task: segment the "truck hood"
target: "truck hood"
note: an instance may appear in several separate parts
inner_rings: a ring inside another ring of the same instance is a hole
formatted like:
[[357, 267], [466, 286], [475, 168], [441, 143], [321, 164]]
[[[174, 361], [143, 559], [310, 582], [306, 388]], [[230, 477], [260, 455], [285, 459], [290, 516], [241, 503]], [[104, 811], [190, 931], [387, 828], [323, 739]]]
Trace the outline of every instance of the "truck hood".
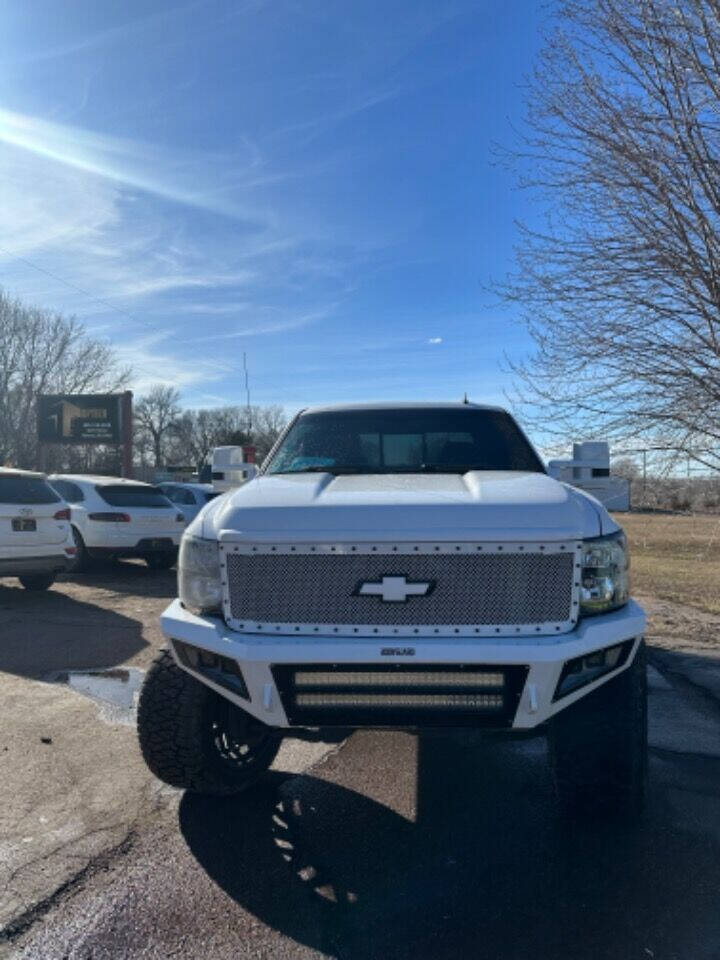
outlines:
[[542, 473], [473, 471], [465, 474], [384, 474], [335, 476], [331, 474], [262, 475], [242, 487], [210, 502], [188, 529], [192, 534], [210, 539], [268, 542], [356, 541], [540, 540], [555, 541], [597, 536], [619, 529], [597, 500]]

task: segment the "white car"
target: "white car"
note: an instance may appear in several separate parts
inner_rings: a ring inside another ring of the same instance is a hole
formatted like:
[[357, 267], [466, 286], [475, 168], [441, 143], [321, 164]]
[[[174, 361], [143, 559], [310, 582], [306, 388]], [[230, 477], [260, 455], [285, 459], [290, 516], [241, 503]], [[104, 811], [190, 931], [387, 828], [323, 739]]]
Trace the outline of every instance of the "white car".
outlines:
[[219, 491], [215, 490], [211, 484], [184, 482], [168, 482], [157, 483], [158, 487], [169, 500], [183, 513], [186, 523], [190, 523], [207, 503], [219, 495]]
[[71, 532], [69, 507], [49, 484], [44, 474], [0, 467], [0, 577], [18, 577], [25, 588], [31, 590], [45, 590], [51, 586], [57, 573], [68, 569], [74, 561], [75, 547]]
[[208, 505], [183, 536], [178, 563], [179, 596], [164, 613], [161, 626], [170, 645], [146, 676], [138, 711], [139, 740], [148, 765], [163, 781], [200, 792], [227, 793], [247, 788], [272, 761], [282, 736], [295, 728], [470, 727], [511, 736], [547, 730], [558, 798], [567, 812], [641, 812], [644, 794], [647, 742], [644, 611], [629, 595], [627, 543], [621, 529], [597, 499], [552, 478], [514, 419], [502, 409], [468, 404], [321, 407], [301, 412], [283, 434], [254, 480]]
[[77, 551], [74, 569], [79, 570], [86, 566], [89, 558], [138, 557], [144, 559], [149, 567], [155, 569], [167, 569], [173, 565], [185, 523], [184, 517], [157, 487], [141, 482], [113, 477], [63, 474], [49, 476], [50, 483], [71, 507], [72, 533]]

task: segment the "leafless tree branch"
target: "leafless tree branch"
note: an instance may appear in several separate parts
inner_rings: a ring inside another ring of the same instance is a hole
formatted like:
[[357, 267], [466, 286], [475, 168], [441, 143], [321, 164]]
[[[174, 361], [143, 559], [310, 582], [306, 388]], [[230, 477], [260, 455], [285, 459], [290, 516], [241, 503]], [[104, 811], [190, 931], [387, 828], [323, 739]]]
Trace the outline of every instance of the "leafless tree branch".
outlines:
[[511, 364], [517, 383], [515, 398], [526, 420], [540, 422], [546, 434], [598, 436], [666, 447], [720, 471], [720, 2], [710, 0], [564, 0], [557, 23], [534, 73], [524, 140], [514, 157], [524, 171], [520, 183], [538, 194], [548, 210], [545, 228], [532, 230], [521, 224], [516, 270], [499, 289], [504, 299], [520, 307], [536, 349], [529, 361]]

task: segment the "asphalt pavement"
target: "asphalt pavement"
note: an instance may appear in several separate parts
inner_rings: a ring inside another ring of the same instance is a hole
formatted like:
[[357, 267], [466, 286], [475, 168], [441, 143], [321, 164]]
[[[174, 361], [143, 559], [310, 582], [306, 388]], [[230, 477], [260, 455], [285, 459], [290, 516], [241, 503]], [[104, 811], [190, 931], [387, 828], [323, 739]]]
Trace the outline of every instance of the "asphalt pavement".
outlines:
[[716, 960], [720, 955], [720, 660], [655, 650], [650, 671], [651, 745], [649, 802], [644, 820], [634, 828], [602, 821], [570, 825], [559, 818], [553, 797], [543, 738], [498, 742], [467, 731], [429, 733], [359, 732], [300, 775], [275, 769], [260, 787], [242, 797], [220, 800], [182, 794], [34, 914], [4, 944], [5, 955], [29, 960], [116, 960], [120, 958], [278, 958], [337, 957], [352, 960], [423, 958], [622, 960]]

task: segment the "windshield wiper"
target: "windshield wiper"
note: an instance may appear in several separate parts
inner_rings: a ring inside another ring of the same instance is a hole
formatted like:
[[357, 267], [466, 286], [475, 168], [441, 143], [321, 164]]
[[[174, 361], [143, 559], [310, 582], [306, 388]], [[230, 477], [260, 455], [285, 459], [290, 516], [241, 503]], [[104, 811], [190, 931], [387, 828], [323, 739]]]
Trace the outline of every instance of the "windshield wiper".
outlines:
[[485, 469], [479, 465], [457, 464], [444, 464], [422, 463], [412, 470], [412, 472], [431, 473], [463, 474], [475, 470], [480, 470]]
[[334, 475], [347, 474], [357, 474], [367, 472], [365, 468], [348, 466], [312, 465], [299, 468], [279, 471], [273, 471], [273, 473], [286, 474], [284, 475], [307, 473], [329, 473]]

